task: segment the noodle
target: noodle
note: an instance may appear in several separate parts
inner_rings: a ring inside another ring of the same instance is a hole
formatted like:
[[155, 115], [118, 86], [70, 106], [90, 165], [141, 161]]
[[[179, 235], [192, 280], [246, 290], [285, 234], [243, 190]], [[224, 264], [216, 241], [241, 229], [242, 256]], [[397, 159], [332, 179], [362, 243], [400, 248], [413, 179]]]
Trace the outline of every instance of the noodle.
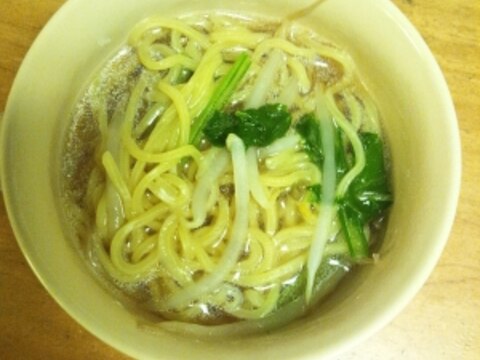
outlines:
[[[144, 20], [133, 29], [121, 56], [112, 60], [90, 85], [82, 104], [90, 108], [96, 135], [89, 181], [84, 186], [85, 197], [76, 203], [87, 210], [83, 223], [87, 224], [80, 237], [86, 241], [90, 258], [103, 277], [135, 298], [141, 298], [146, 307], [165, 319], [205, 324], [218, 324], [241, 320], [252, 321], [251, 325], [242, 325], [237, 329], [261, 328], [283, 322], [278, 312], [283, 307], [290, 318], [298, 316], [308, 305], [331, 290], [346, 270], [354, 265], [340, 220], [338, 200], [346, 196], [351, 186], [367, 166], [366, 152], [361, 135], [366, 129], [379, 135], [379, 114], [358, 78], [353, 61], [346, 52], [308, 30], [289, 22], [255, 26], [257, 20], [217, 14], [191, 16], [178, 20], [155, 17]], [[249, 145], [241, 134], [229, 133], [224, 147], [218, 146], [202, 133], [198, 123], [208, 108], [207, 120], [215, 116], [239, 116], [237, 110], [259, 109], [266, 104], [282, 103], [293, 121], [284, 135], [267, 145]], [[321, 166], [313, 160], [304, 139], [295, 128], [307, 112], [318, 118], [322, 145]], [[248, 57], [251, 64], [237, 83], [231, 97], [219, 108], [209, 108], [220, 83], [233, 72], [240, 56]], [[339, 149], [345, 150], [346, 169], [336, 171], [343, 158], [337, 158]], [[120, 86], [111, 77], [115, 74], [128, 80]], [[190, 140], [198, 134], [205, 136], [198, 142]], [[173, 322], [166, 327], [179, 328], [178, 323]], [[338, 138], [346, 142], [338, 148]], [[331, 275], [322, 279], [322, 271]], [[314, 202], [315, 193], [322, 199]]]

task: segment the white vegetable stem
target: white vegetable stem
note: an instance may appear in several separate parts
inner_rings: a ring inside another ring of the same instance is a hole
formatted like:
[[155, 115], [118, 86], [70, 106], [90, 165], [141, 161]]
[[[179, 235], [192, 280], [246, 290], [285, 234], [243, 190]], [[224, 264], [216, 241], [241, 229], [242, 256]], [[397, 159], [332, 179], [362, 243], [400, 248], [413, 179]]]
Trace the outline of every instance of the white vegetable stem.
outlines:
[[276, 155], [283, 151], [294, 150], [298, 145], [300, 141], [300, 137], [295, 133], [293, 133], [276, 140], [271, 144], [265, 147], [259, 149], [258, 153], [260, 158], [265, 158], [271, 156]]
[[334, 130], [330, 114], [325, 103], [324, 95], [319, 94], [316, 112], [316, 117], [320, 120], [321, 138], [324, 157], [322, 172], [322, 196], [320, 212], [317, 222], [313, 240], [309, 253], [307, 263], [307, 280], [305, 296], [307, 304], [311, 300], [316, 273], [321, 263], [324, 250], [326, 244], [330, 233], [330, 229], [335, 212], [334, 204], [335, 198], [336, 176], [334, 139]]
[[204, 223], [207, 216], [207, 207], [208, 201], [212, 188], [212, 184], [217, 183], [218, 178], [226, 171], [229, 158], [228, 153], [223, 150], [216, 150], [211, 157], [207, 161], [206, 170], [200, 177], [193, 193], [192, 200], [192, 207], [193, 221], [188, 224], [192, 229], [200, 226]]
[[252, 90], [250, 94], [245, 103], [245, 108], [257, 108], [265, 104], [268, 92], [271, 88], [280, 69], [284, 63], [284, 58], [283, 53], [279, 50], [273, 50], [270, 55], [258, 76], [255, 82]]
[[269, 201], [262, 183], [261, 182], [258, 170], [257, 163], [257, 149], [251, 146], [247, 151], [247, 167], [248, 179], [251, 183], [251, 187], [250, 190], [253, 197], [262, 208], [267, 208], [269, 205]]
[[204, 276], [197, 282], [187, 286], [170, 297], [166, 302], [167, 309], [178, 309], [186, 306], [192, 301], [216, 289], [224, 280], [229, 274], [235, 266], [244, 248], [247, 236], [248, 228], [248, 215], [249, 185], [247, 171], [247, 164], [244, 144], [240, 138], [233, 134], [230, 134], [227, 139], [226, 144], [231, 153], [233, 168], [235, 188], [235, 216], [230, 238], [226, 247], [216, 267], [208, 274]]

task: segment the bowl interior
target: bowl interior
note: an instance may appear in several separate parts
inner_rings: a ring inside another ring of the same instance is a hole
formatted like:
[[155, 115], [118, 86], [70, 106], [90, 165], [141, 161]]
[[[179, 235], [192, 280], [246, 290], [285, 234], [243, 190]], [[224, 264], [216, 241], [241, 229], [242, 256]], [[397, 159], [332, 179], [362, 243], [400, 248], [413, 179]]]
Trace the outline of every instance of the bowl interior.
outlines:
[[446, 242], [453, 219], [459, 190], [460, 158], [458, 132], [454, 110], [443, 76], [424, 42], [397, 9], [388, 0], [345, 0], [329, 1], [299, 21], [330, 36], [333, 40], [349, 49], [380, 109], [391, 154], [395, 202], [391, 213], [379, 263], [356, 272], [313, 314], [277, 331], [245, 339], [200, 340], [159, 331], [154, 333], [139, 329], [136, 317], [103, 290], [89, 272], [64, 232], [58, 206], [58, 173], [49, 169], [58, 165], [61, 135], [65, 129], [74, 103], [94, 71], [118, 48], [136, 22], [151, 14], [175, 15], [197, 10], [218, 9], [282, 16], [310, 3], [306, 1], [269, 0], [257, 1], [236, 0], [176, 1], [141, 0], [134, 2], [70, 0], [54, 17], [38, 38], [22, 65], [9, 98], [3, 126], [1, 175], [8, 212], [21, 248], [42, 283], [67, 312], [98, 337], [122, 351], [139, 358], [210, 358], [227, 353], [233, 359], [255, 355], [270, 358], [306, 357], [335, 354], [370, 335], [393, 318], [417, 292], [433, 268]]

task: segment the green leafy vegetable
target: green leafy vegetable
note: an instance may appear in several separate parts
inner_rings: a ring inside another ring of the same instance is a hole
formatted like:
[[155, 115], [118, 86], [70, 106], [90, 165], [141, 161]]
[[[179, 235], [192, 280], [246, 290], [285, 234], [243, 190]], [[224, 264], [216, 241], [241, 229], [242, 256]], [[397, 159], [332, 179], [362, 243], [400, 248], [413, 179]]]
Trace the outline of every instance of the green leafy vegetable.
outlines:
[[222, 109], [230, 98], [240, 83], [251, 64], [251, 60], [247, 53], [242, 53], [237, 59], [230, 70], [228, 72], [219, 82], [213, 93], [212, 97], [205, 108], [194, 122], [191, 129], [190, 142], [197, 146], [201, 138], [202, 132], [207, 123], [211, 119], [215, 112]]
[[384, 161], [383, 144], [381, 139], [377, 134], [371, 133], [362, 133], [360, 136], [365, 153], [366, 162], [363, 170], [351, 183], [344, 197], [344, 201], [345, 205], [350, 207], [361, 215], [360, 219], [365, 223], [379, 216], [384, 210], [390, 206], [392, 202], [392, 198], [389, 187]]
[[[337, 200], [339, 218], [343, 233], [347, 241], [352, 258], [359, 260], [369, 256], [369, 245], [364, 232], [364, 227], [372, 220], [379, 217], [392, 204], [392, 198], [389, 188], [388, 179], [384, 162], [383, 143], [378, 134], [370, 133], [361, 133], [360, 136], [366, 160], [365, 166], [358, 176], [354, 179], [343, 197]], [[322, 169], [323, 159], [319, 121], [311, 114], [307, 114], [300, 119], [296, 126], [297, 131], [303, 139], [303, 149], [313, 163]], [[335, 145], [335, 156], [338, 181], [345, 174], [352, 165], [347, 157], [341, 129], [336, 128]], [[314, 184], [309, 187], [308, 200], [313, 203], [321, 203], [321, 184]]]
[[307, 275], [305, 267], [296, 277], [293, 282], [283, 285], [280, 292], [279, 297], [276, 304], [277, 309], [293, 301], [301, 296], [305, 294], [305, 288], [307, 280]]
[[307, 187], [307, 201], [310, 203], [317, 203], [317, 204], [321, 203], [322, 197], [322, 188], [321, 184], [315, 184]]
[[323, 163], [324, 157], [322, 147], [321, 135], [320, 130], [320, 126], [318, 121], [313, 114], [306, 114], [299, 120], [295, 126], [296, 131], [302, 138], [304, 142], [303, 147], [304, 152], [308, 155], [311, 161], [321, 169]]
[[286, 106], [281, 104], [267, 104], [255, 109], [250, 109], [228, 113], [216, 111], [206, 125], [203, 131], [208, 141], [215, 146], [225, 146], [225, 141], [229, 133], [233, 133], [240, 137], [244, 143], [246, 147], [254, 146], [263, 147], [268, 145], [285, 134], [290, 126], [291, 122], [291, 116]]
[[339, 216], [342, 228], [350, 250], [352, 257], [356, 259], [361, 259], [369, 256], [369, 246], [364, 231], [364, 226], [374, 219], [380, 216], [392, 204], [392, 197], [389, 188], [387, 175], [384, 162], [383, 145], [381, 139], [377, 134], [369, 133], [361, 133], [360, 137], [365, 154], [366, 161], [365, 166], [361, 173], [352, 181], [345, 195], [339, 203]]
[[224, 147], [225, 145], [227, 136], [231, 133], [234, 133], [237, 126], [238, 118], [233, 114], [224, 112], [216, 111], [207, 123], [203, 131], [204, 135], [211, 144], [218, 147]]
[[[326, 295], [330, 292], [347, 270], [344, 270], [352, 263], [347, 258], [348, 254], [339, 254], [335, 256], [337, 264], [333, 265], [325, 258], [322, 261], [316, 273], [315, 277], [313, 293], [315, 294], [315, 298], [318, 299]], [[301, 297], [305, 296], [305, 288], [307, 281], [307, 273], [306, 268], [303, 268], [294, 280], [282, 286], [276, 305], [277, 310]], [[339, 262], [342, 265], [338, 265]]]
[[358, 260], [366, 258], [370, 255], [369, 246], [364, 230], [364, 223], [361, 219], [362, 215], [341, 201], [338, 211], [340, 222], [344, 236], [347, 242], [352, 258]]
[[[320, 169], [322, 169], [324, 158], [321, 137], [321, 131], [319, 122], [313, 113], [310, 113], [305, 115], [296, 123], [295, 128], [297, 132], [303, 139], [303, 150], [309, 157], [312, 163], [314, 163]], [[342, 133], [341, 129], [337, 126], [335, 126], [335, 153], [336, 173], [336, 177], [339, 181], [343, 175], [347, 172], [349, 166], [347, 161], [345, 149], [343, 144]]]

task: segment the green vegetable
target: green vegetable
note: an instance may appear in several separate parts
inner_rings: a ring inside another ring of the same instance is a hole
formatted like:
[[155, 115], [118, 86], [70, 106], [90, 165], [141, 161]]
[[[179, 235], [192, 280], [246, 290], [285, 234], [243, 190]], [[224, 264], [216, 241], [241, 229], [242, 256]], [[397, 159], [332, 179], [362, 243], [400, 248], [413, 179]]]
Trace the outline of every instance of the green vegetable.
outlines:
[[315, 203], [320, 204], [322, 199], [322, 188], [321, 184], [315, 184], [307, 187], [307, 201], [310, 203]]
[[202, 135], [204, 128], [216, 111], [218, 111], [222, 109], [230, 98], [240, 83], [251, 64], [251, 60], [247, 53], [242, 53], [237, 59], [229, 71], [219, 82], [213, 93], [212, 97], [205, 108], [195, 120], [191, 128], [190, 143], [198, 145]]
[[306, 114], [299, 120], [295, 126], [297, 133], [302, 137], [303, 141], [303, 148], [304, 152], [308, 155], [311, 161], [318, 167], [322, 170], [322, 166], [324, 158], [322, 146], [321, 136], [320, 129], [320, 125], [318, 121], [313, 114]]
[[[303, 139], [303, 150], [309, 157], [312, 163], [313, 163], [322, 170], [324, 158], [322, 145], [320, 125], [314, 114], [310, 113], [300, 118], [300, 120], [296, 123], [295, 128], [297, 132]], [[343, 175], [347, 172], [349, 166], [346, 158], [341, 129], [337, 126], [335, 126], [335, 153], [336, 173], [336, 177], [339, 181]], [[320, 194], [321, 192], [320, 188], [314, 190]]]
[[364, 230], [364, 223], [361, 219], [361, 213], [354, 210], [346, 204], [341, 202], [338, 211], [340, 222], [344, 236], [347, 242], [352, 258], [356, 260], [364, 259], [370, 256], [369, 245]]
[[278, 309], [300, 297], [305, 294], [305, 288], [307, 280], [307, 275], [305, 267], [296, 277], [293, 282], [283, 285], [280, 292], [276, 305]]
[[366, 161], [365, 166], [361, 173], [352, 181], [343, 199], [346, 206], [350, 207], [358, 213], [362, 221], [366, 223], [379, 216], [386, 209], [392, 204], [392, 198], [389, 187], [384, 161], [383, 144], [381, 139], [377, 134], [371, 133], [362, 133], [360, 136], [365, 154]]
[[384, 162], [383, 145], [380, 138], [377, 134], [369, 133], [361, 133], [360, 137], [365, 154], [366, 161], [365, 166], [361, 173], [352, 181], [345, 195], [339, 203], [339, 216], [342, 228], [350, 250], [351, 254], [354, 259], [361, 259], [369, 256], [369, 246], [364, 231], [364, 227], [372, 220], [380, 216], [392, 204], [392, 197], [389, 188], [387, 175]]
[[219, 146], [225, 146], [225, 141], [229, 133], [233, 133], [240, 137], [244, 143], [246, 147], [254, 146], [263, 147], [268, 145], [285, 134], [290, 126], [291, 122], [291, 116], [286, 106], [281, 104], [268, 104], [255, 109], [250, 109], [228, 113], [216, 111], [206, 125], [203, 132], [207, 139], [212, 145]]
[[[346, 267], [350, 265], [350, 262], [347, 258], [348, 254], [340, 254], [334, 257], [341, 265], [332, 265], [325, 257], [321, 262], [315, 276], [313, 293], [316, 301], [329, 293], [337, 283], [340, 278], [347, 272]], [[305, 293], [305, 288], [307, 281], [307, 273], [306, 268], [303, 268], [293, 282], [283, 285], [280, 292], [276, 305], [277, 310], [299, 298], [304, 297]]]
[[[360, 260], [369, 256], [369, 245], [364, 232], [364, 227], [372, 220], [379, 217], [392, 204], [392, 198], [389, 188], [388, 179], [384, 162], [383, 143], [378, 134], [370, 133], [363, 133], [359, 135], [365, 155], [366, 161], [364, 168], [352, 182], [343, 197], [337, 200], [338, 212], [343, 233], [347, 241], [352, 259]], [[323, 159], [319, 122], [313, 115], [309, 114], [302, 117], [297, 124], [296, 129], [303, 140], [303, 148], [312, 162], [322, 169]], [[341, 130], [337, 127], [335, 139], [335, 153], [337, 176], [339, 181], [352, 165], [347, 157]], [[313, 203], [321, 203], [321, 184], [314, 184], [309, 187], [308, 200]]]

